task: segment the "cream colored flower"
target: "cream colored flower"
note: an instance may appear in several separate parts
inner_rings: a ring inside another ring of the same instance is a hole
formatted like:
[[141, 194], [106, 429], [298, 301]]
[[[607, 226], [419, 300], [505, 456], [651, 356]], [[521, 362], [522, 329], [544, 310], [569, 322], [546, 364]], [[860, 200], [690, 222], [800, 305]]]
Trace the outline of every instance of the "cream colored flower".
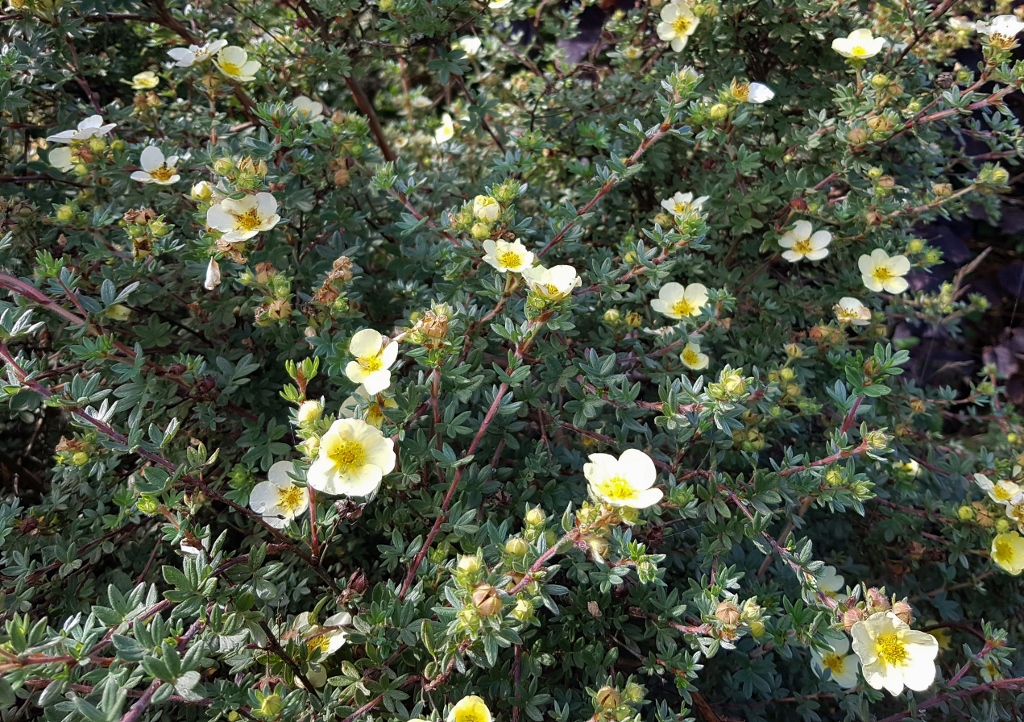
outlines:
[[1007, 43], [1013, 40], [1024, 28], [1024, 22], [1021, 22], [1015, 15], [1001, 15], [992, 19], [991, 22], [979, 21], [975, 24], [975, 29], [980, 33], [991, 37], [1000, 39]]
[[842, 636], [829, 637], [830, 650], [823, 652], [816, 649], [812, 649], [812, 666], [818, 673], [823, 675], [826, 669], [830, 672], [832, 680], [845, 690], [857, 686], [858, 682], [857, 674], [859, 666], [858, 656], [848, 653], [850, 644], [845, 635]]
[[452, 117], [447, 113], [442, 116], [442, 123], [440, 127], [435, 130], [435, 139], [438, 144], [442, 144], [453, 139], [455, 134], [455, 126]]
[[634, 60], [640, 58], [643, 54], [643, 48], [635, 45], [623, 45], [619, 51], [620, 56], [628, 60]]
[[150, 145], [143, 149], [140, 159], [141, 170], [136, 171], [131, 174], [131, 179], [144, 183], [152, 183], [160, 185], [170, 185], [180, 180], [180, 175], [176, 171], [175, 166], [179, 158], [175, 155], [165, 158], [164, 154], [158, 147]]
[[828, 565], [821, 568], [815, 576], [818, 590], [833, 599], [845, 600], [848, 596], [841, 592], [845, 589], [845, 580], [843, 576], [838, 573], [834, 566]]
[[317, 457], [307, 473], [307, 483], [315, 489], [329, 494], [363, 497], [375, 493], [384, 476], [395, 468], [396, 458], [393, 448], [394, 442], [368, 423], [357, 419], [338, 419], [321, 438]]
[[277, 212], [278, 203], [272, 194], [267, 192], [260, 192], [253, 195], [247, 195], [240, 200], [226, 198], [208, 208], [206, 219], [209, 226], [223, 233], [222, 239], [226, 242], [238, 242], [247, 240], [264, 231], [270, 230], [281, 220]]
[[297, 410], [296, 419], [299, 424], [310, 424], [320, 419], [323, 413], [324, 405], [322, 398], [321, 400], [307, 400], [302, 402]]
[[59, 146], [48, 152], [47, 159], [51, 165], [64, 172], [69, 172], [75, 167], [76, 161], [74, 152], [71, 147], [63, 146]]
[[735, 80], [731, 83], [730, 92], [735, 101], [754, 104], [762, 104], [773, 99], [775, 95], [774, 91], [766, 85], [755, 82], [740, 82]]
[[701, 352], [701, 346], [694, 342], [688, 342], [679, 356], [685, 366], [693, 370], [701, 370], [707, 367], [709, 363], [709, 358], [707, 354]]
[[574, 289], [582, 284], [575, 268], [567, 265], [558, 265], [547, 269], [539, 264], [525, 269], [522, 274], [531, 291], [537, 296], [549, 301], [559, 301], [568, 297]]
[[[304, 641], [310, 650], [319, 652], [321, 658], [331, 655], [342, 647], [347, 642], [347, 631], [345, 627], [352, 625], [352, 616], [346, 612], [337, 613], [325, 619], [323, 625], [317, 624], [311, 620], [309, 612], [302, 612], [294, 621], [292, 627]], [[311, 679], [312, 683], [316, 684], [315, 680]]]
[[306, 489], [295, 484], [291, 477], [296, 473], [294, 463], [289, 461], [280, 461], [270, 467], [267, 480], [257, 484], [250, 493], [249, 506], [257, 513], [261, 515], [266, 523], [276, 528], [283, 528], [293, 519], [307, 510], [309, 502], [309, 496]]
[[211, 257], [209, 260], [203, 284], [204, 289], [211, 291], [217, 288], [221, 281], [221, 273], [219, 265], [215, 259]]
[[364, 386], [359, 386], [353, 395], [346, 398], [342, 403], [339, 410], [340, 415], [344, 418], [353, 418], [363, 420], [380, 430], [385, 419], [385, 409], [392, 408], [397, 408], [398, 404], [395, 400], [389, 397], [385, 398], [382, 406], [377, 396], [371, 396], [366, 390]]
[[241, 82], [248, 82], [254, 80], [261, 67], [261, 62], [254, 60], [249, 60], [247, 51], [237, 46], [226, 46], [218, 52], [214, 60], [215, 65], [221, 73], [230, 79]]
[[856, 298], [848, 297], [844, 297], [833, 307], [837, 318], [840, 323], [848, 323], [860, 326], [869, 325], [872, 316], [871, 310]]
[[593, 454], [589, 456], [590, 462], [584, 465], [583, 472], [587, 480], [590, 492], [595, 498], [615, 507], [646, 508], [658, 503], [663, 496], [662, 490], [653, 487], [658, 473], [652, 460], [645, 452], [633, 449], [626, 449], [618, 459], [608, 454]]
[[874, 37], [869, 29], [857, 29], [844, 38], [835, 38], [832, 43], [832, 49], [844, 57], [855, 60], [863, 60], [875, 56], [880, 52], [887, 42], [885, 38]]
[[473, 36], [466, 36], [461, 38], [456, 42], [456, 46], [462, 50], [469, 57], [474, 57], [478, 55], [482, 46], [482, 41], [480, 38]]
[[187, 48], [174, 48], [168, 51], [168, 55], [175, 61], [175, 65], [179, 67], [190, 67], [195, 64], [202, 63], [208, 60], [214, 55], [227, 46], [227, 40], [216, 40], [201, 46], [195, 45], [191, 45]]
[[974, 481], [981, 489], [987, 493], [992, 500], [1004, 505], [1012, 503], [1021, 493], [1021, 487], [1013, 481], [1001, 480], [995, 483], [990, 480], [985, 475], [976, 473], [974, 476]]
[[74, 141], [82, 141], [98, 136], [107, 135], [116, 125], [116, 123], [104, 124], [102, 116], [98, 115], [92, 115], [79, 122], [75, 130], [62, 131], [53, 135], [46, 137], [48, 141], [65, 144], [71, 143]]
[[136, 90], [146, 90], [154, 88], [158, 86], [160, 81], [159, 77], [152, 71], [143, 71], [133, 76], [131, 82], [131, 87]]
[[828, 249], [832, 236], [828, 231], [822, 230], [814, 232], [811, 222], [799, 219], [790, 230], [779, 239], [778, 243], [784, 250], [781, 255], [786, 260], [794, 263], [804, 259], [815, 261], [825, 258], [829, 253]]
[[699, 18], [685, 5], [675, 2], [671, 2], [662, 8], [660, 15], [661, 21], [657, 26], [657, 34], [662, 41], [669, 43], [673, 51], [680, 52], [686, 47], [690, 36], [694, 33], [699, 23]]
[[293, 117], [299, 120], [310, 121], [320, 119], [323, 113], [323, 107], [322, 103], [315, 101], [304, 95], [300, 95], [293, 99], [290, 105], [293, 112]]
[[674, 216], [679, 217], [683, 216], [692, 211], [700, 211], [704, 202], [708, 201], [708, 196], [702, 196], [695, 199], [692, 193], [688, 193], [676, 192], [671, 198], [661, 201], [661, 206]]
[[1024, 568], [1024, 538], [1014, 530], [1006, 533], [998, 534], [993, 539], [991, 547], [991, 559], [1005, 571], [1014, 576], [1020, 575]]
[[501, 273], [511, 272], [522, 273], [532, 265], [534, 260], [534, 254], [525, 247], [518, 239], [511, 242], [501, 240], [497, 241], [486, 239], [482, 245], [484, 252], [483, 260]]
[[492, 716], [484, 700], [477, 696], [471, 695], [463, 698], [450, 710], [447, 718], [447, 722], [492, 722]]
[[362, 384], [369, 395], [375, 395], [387, 389], [391, 383], [390, 367], [397, 359], [399, 348], [398, 343], [392, 341], [373, 329], [362, 329], [353, 336], [349, 345], [349, 350], [356, 359], [347, 364], [345, 371], [346, 375], [353, 383]]
[[914, 630], [891, 611], [877, 612], [864, 620], [856, 622], [851, 629], [854, 651], [860, 659], [865, 680], [874, 689], [885, 689], [894, 695], [900, 695], [905, 687], [915, 691], [924, 691], [934, 682], [936, 672], [934, 660], [938, 652], [938, 642], [934, 637], [926, 633]]
[[870, 290], [876, 292], [884, 291], [895, 294], [904, 292], [909, 285], [904, 276], [910, 271], [910, 262], [904, 255], [896, 255], [891, 257], [882, 249], [876, 249], [869, 255], [861, 255], [858, 262], [864, 285]]
[[489, 8], [492, 10], [498, 10], [503, 9], [511, 4], [512, 0], [491, 0], [489, 3]]
[[488, 223], [492, 223], [496, 221], [501, 213], [501, 206], [494, 198], [484, 195], [478, 195], [474, 198], [473, 207], [473, 212], [476, 219]]
[[702, 310], [708, 301], [707, 288], [702, 284], [696, 283], [685, 286], [675, 282], [671, 282], [664, 285], [659, 291], [659, 297], [651, 302], [652, 309], [670, 318], [678, 320], [693, 316], [699, 316]]

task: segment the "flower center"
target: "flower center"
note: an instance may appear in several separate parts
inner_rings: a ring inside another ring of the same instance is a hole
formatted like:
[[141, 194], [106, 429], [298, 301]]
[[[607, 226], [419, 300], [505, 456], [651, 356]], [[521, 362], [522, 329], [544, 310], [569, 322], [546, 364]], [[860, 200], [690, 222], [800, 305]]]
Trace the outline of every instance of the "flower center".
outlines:
[[1011, 497], [1010, 490], [1001, 484], [997, 484], [993, 490], [993, 495], [997, 501], [1008, 501]]
[[691, 302], [684, 298], [682, 298], [675, 302], [672, 307], [673, 313], [681, 317], [691, 315], [695, 309], [695, 306]]
[[886, 634], [879, 637], [876, 641], [876, 649], [878, 656], [883, 663], [889, 666], [900, 666], [906, 663], [908, 656], [906, 647], [900, 638], [897, 634]]
[[359, 364], [364, 370], [372, 373], [380, 370], [383, 365], [380, 355], [375, 355], [375, 356], [357, 359]]
[[348, 440], [340, 440], [329, 453], [329, 457], [335, 464], [342, 473], [347, 473], [354, 469], [365, 465], [366, 452], [363, 446], [359, 442]]
[[822, 663], [825, 668], [829, 669], [834, 677], [842, 670], [844, 658], [840, 655], [835, 653], [829, 653], [822, 656]]
[[894, 278], [895, 274], [886, 266], [878, 266], [873, 271], [873, 276], [876, 281], [880, 283], [883, 283]]
[[302, 503], [304, 490], [302, 488], [293, 485], [279, 490], [278, 495], [278, 506], [287, 516], [294, 516]]
[[691, 203], [684, 201], [675, 201], [673, 208], [673, 214], [679, 216], [685, 214], [692, 207]]
[[995, 550], [993, 556], [996, 561], [1008, 565], [1010, 565], [1014, 555], [1012, 548], [1009, 542], [1004, 540], [1000, 540], [995, 543]]
[[306, 643], [310, 651], [319, 651], [325, 655], [329, 650], [330, 642], [330, 635], [326, 633], [321, 633], [308, 639]]
[[749, 97], [750, 85], [747, 83], [736, 83], [732, 89], [732, 95], [738, 100], [745, 103]]
[[632, 499], [635, 495], [634, 489], [628, 481], [621, 477], [615, 477], [605, 481], [598, 487], [604, 497], [617, 502], [625, 501]]
[[794, 243], [792, 250], [797, 253], [802, 255], [806, 255], [812, 252], [813, 248], [809, 239], [804, 239]]
[[498, 254], [497, 260], [502, 267], [507, 268], [515, 268], [522, 265], [522, 257], [517, 251], [507, 250]]
[[261, 224], [261, 219], [259, 218], [257, 209], [253, 208], [235, 216], [236, 227], [246, 231], [258, 230]]
[[683, 359], [685, 363], [692, 366], [697, 364], [699, 360], [699, 356], [698, 353], [691, 349], [685, 349], [683, 353]]
[[485, 722], [485, 717], [477, 712], [476, 710], [466, 710], [457, 715], [456, 722]]
[[167, 167], [167, 165], [161, 165], [160, 167], [149, 172], [150, 177], [156, 180], [163, 182], [170, 180], [174, 173], [173, 169]]
[[867, 50], [863, 46], [857, 45], [852, 48], [851, 53], [853, 57], [859, 57], [867, 54]]
[[673, 31], [678, 36], [684, 35], [688, 32], [692, 25], [692, 21], [688, 16], [683, 15], [676, 17], [672, 24]]
[[375, 403], [368, 406], [366, 414], [366, 422], [378, 428], [380, 428], [385, 417], [384, 416], [383, 409], [377, 404]]
[[234, 63], [230, 62], [221, 61], [219, 64], [221, 69], [228, 75], [241, 75], [241, 66]]

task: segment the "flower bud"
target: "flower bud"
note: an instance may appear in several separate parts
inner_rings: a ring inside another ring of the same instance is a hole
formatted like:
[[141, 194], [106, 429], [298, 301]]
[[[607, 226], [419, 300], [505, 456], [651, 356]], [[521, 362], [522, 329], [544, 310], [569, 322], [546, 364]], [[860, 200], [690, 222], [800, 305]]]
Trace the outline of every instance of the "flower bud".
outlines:
[[226, 175], [232, 172], [235, 167], [233, 160], [225, 157], [226, 158], [221, 158], [215, 161], [213, 168], [214, 172], [220, 175]]
[[473, 606], [476, 610], [480, 617], [486, 618], [500, 613], [503, 607], [503, 603], [497, 590], [489, 584], [484, 583], [475, 587], [471, 597]]
[[120, 139], [115, 139], [110, 144], [112, 149], [116, 152], [124, 152], [127, 148], [127, 144], [124, 140]]
[[911, 625], [913, 621], [912, 607], [904, 601], [899, 601], [892, 606], [892, 610], [895, 615], [907, 624]]
[[727, 601], [723, 601], [718, 604], [714, 616], [720, 621], [729, 626], [733, 626], [739, 623], [740, 619], [740, 610], [734, 603]]
[[785, 367], [779, 370], [779, 377], [784, 381], [792, 381], [795, 377], [795, 371], [789, 367]]
[[79, 467], [83, 466], [89, 462], [89, 454], [83, 451], [78, 451], [73, 454], [71, 458], [72, 464]]
[[256, 712], [261, 717], [273, 718], [279, 715], [283, 707], [281, 696], [275, 693], [264, 698]]
[[869, 606], [873, 612], [886, 611], [890, 609], [891, 605], [890, 600], [878, 589], [873, 587], [868, 589], [866, 595]]
[[603, 318], [606, 323], [613, 324], [618, 323], [621, 319], [621, 314], [619, 310], [613, 308], [605, 311]]
[[545, 523], [546, 519], [546, 516], [542, 508], [538, 506], [531, 509], [527, 512], [525, 519], [526, 524], [530, 526], [539, 526]]
[[320, 443], [320, 437], [314, 436], [307, 439], [300, 444], [299, 447], [306, 456], [311, 458], [314, 457], [318, 454]]
[[641, 326], [643, 321], [640, 314], [636, 312], [629, 312], [626, 316], [626, 322], [628, 326], [635, 328]]
[[840, 486], [843, 482], [843, 475], [839, 468], [834, 467], [827, 470], [825, 476], [826, 483], [832, 486]]
[[765, 634], [765, 624], [759, 620], [753, 620], [748, 623], [751, 634], [754, 638], [759, 638]]
[[860, 145], [865, 143], [868, 139], [868, 132], [862, 128], [856, 127], [849, 130], [847, 137], [849, 142], [854, 145]]
[[458, 571], [467, 574], [474, 574], [481, 569], [480, 561], [476, 555], [463, 555], [459, 560], [457, 567]]
[[523, 556], [529, 551], [529, 546], [525, 540], [520, 537], [515, 537], [507, 541], [505, 548], [506, 552], [513, 556]]
[[722, 120], [728, 115], [729, 111], [728, 107], [723, 103], [714, 103], [709, 110], [710, 117], [714, 120]]
[[1004, 518], [1001, 518], [996, 521], [995, 526], [995, 531], [999, 533], [1003, 533], [1007, 532], [1010, 528], [1010, 523], [1008, 519]]
[[963, 505], [957, 509], [957, 514], [960, 520], [965, 521], [969, 521], [973, 519], [975, 515], [974, 508], [969, 505]]
[[882, 169], [877, 167], [871, 167], [867, 172], [867, 177], [872, 180], [875, 180], [879, 178], [883, 175]]
[[342, 167], [334, 172], [333, 178], [335, 185], [342, 187], [347, 186], [350, 180], [350, 175], [349, 171], [346, 167]]
[[889, 80], [888, 76], [882, 73], [878, 73], [871, 78], [871, 84], [876, 88], [880, 88], [884, 87], [889, 84]]
[[207, 202], [212, 198], [213, 192], [213, 186], [207, 181], [200, 181], [192, 186], [190, 193], [191, 198], [199, 202]]
[[[791, 358], [795, 359], [803, 357], [804, 353], [802, 348], [799, 344], [793, 343], [785, 345], [785, 353]], [[786, 370], [793, 371], [790, 369], [784, 369]]]
[[533, 617], [534, 612], [533, 605], [528, 601], [524, 599], [520, 599], [517, 603], [512, 612], [513, 617], [520, 621], [526, 621]]
[[622, 701], [621, 696], [617, 690], [609, 686], [604, 686], [597, 691], [595, 698], [599, 707], [604, 710], [611, 710], [620, 706]]
[[321, 418], [323, 410], [323, 406], [322, 402], [314, 400], [308, 400], [301, 403], [297, 413], [297, 419], [300, 424], [307, 424], [315, 422]]
[[501, 216], [501, 206], [495, 199], [489, 196], [482, 195], [478, 195], [474, 198], [473, 205], [473, 213], [477, 220], [488, 224], [493, 223]]
[[124, 321], [131, 317], [131, 309], [121, 304], [114, 304], [105, 310], [106, 316], [117, 321]]
[[482, 240], [488, 238], [491, 234], [491, 230], [490, 226], [484, 223], [479, 222], [472, 225], [470, 232], [473, 237], [478, 240]]
[[57, 220], [63, 223], [67, 223], [73, 220], [75, 213], [74, 208], [67, 204], [65, 204], [58, 207], [55, 214]]
[[883, 431], [878, 430], [869, 432], [865, 437], [865, 440], [870, 449], [878, 451], [886, 449], [888, 446], [889, 440], [887, 435]]
[[866, 616], [864, 610], [857, 608], [852, 608], [843, 613], [842, 621], [844, 628], [848, 631], [858, 622], [862, 620]]
[[105, 139], [101, 137], [95, 137], [95, 136], [89, 140], [89, 146], [92, 151], [96, 153], [100, 153], [104, 151], [107, 147], [107, 143]]

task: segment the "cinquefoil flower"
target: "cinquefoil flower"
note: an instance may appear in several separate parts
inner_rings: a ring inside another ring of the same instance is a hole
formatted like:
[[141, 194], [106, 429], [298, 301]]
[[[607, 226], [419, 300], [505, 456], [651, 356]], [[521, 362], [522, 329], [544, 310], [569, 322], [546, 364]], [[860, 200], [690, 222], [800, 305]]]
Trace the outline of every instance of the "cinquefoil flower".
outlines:
[[497, 220], [501, 213], [501, 207], [497, 200], [488, 195], [478, 195], [474, 198], [473, 207], [473, 212], [476, 219], [488, 223], [492, 223]]
[[102, 116], [97, 114], [88, 117], [78, 123], [77, 129], [63, 131], [47, 137], [48, 141], [59, 143], [70, 143], [74, 141], [78, 141], [87, 140], [93, 137], [108, 134], [116, 125], [116, 123], [104, 124]]
[[447, 113], [442, 116], [442, 125], [435, 130], [435, 139], [438, 144], [442, 144], [454, 138], [455, 132], [455, 126], [452, 117]]
[[323, 107], [322, 103], [315, 101], [304, 95], [298, 95], [290, 104], [295, 119], [312, 121], [320, 118], [323, 113]]
[[832, 49], [847, 59], [862, 60], [875, 56], [880, 52], [887, 42], [885, 38], [874, 37], [869, 29], [857, 29], [844, 38], [835, 38], [832, 43]]
[[176, 173], [175, 165], [178, 161], [177, 155], [166, 158], [161, 150], [155, 146], [147, 146], [141, 153], [140, 162], [141, 170], [133, 172], [130, 177], [134, 180], [144, 183], [153, 183], [161, 185], [170, 185], [180, 180], [180, 175]]
[[857, 674], [859, 663], [856, 655], [848, 654], [850, 643], [845, 636], [829, 637], [830, 651], [822, 652], [816, 649], [812, 650], [812, 667], [820, 674], [824, 674], [825, 669], [829, 671], [832, 679], [842, 688], [847, 689], [855, 687], [858, 682]]
[[755, 82], [741, 82], [733, 80], [730, 87], [730, 93], [736, 101], [754, 104], [762, 104], [773, 99], [775, 95], [774, 91], [766, 85]]
[[691, 211], [700, 211], [704, 202], [708, 201], [708, 196], [702, 196], [695, 199], [692, 193], [688, 193], [676, 192], [671, 198], [661, 201], [661, 206], [674, 216], [679, 217], [684, 215]]
[[652, 488], [656, 480], [657, 472], [652, 459], [644, 452], [633, 449], [626, 449], [618, 459], [608, 454], [593, 454], [589, 456], [590, 462], [584, 465], [583, 471], [588, 483], [591, 494], [596, 498], [612, 506], [640, 509], [655, 505], [664, 495], [660, 489]]
[[904, 255], [898, 255], [890, 257], [884, 249], [876, 249], [869, 255], [861, 255], [858, 262], [864, 285], [870, 290], [876, 292], [884, 291], [896, 294], [901, 293], [907, 289], [909, 284], [903, 277], [910, 271], [910, 262]]
[[671, 282], [664, 285], [659, 291], [659, 297], [651, 302], [652, 309], [670, 318], [678, 320], [693, 316], [699, 316], [702, 309], [708, 302], [707, 288], [702, 284], [696, 283], [685, 286], [675, 282]]
[[349, 345], [349, 350], [356, 359], [347, 364], [345, 371], [346, 375], [353, 383], [362, 384], [368, 394], [375, 395], [387, 389], [391, 383], [390, 367], [397, 359], [399, 348], [398, 343], [392, 341], [373, 329], [362, 329], [353, 336]]
[[1004, 505], [1011, 503], [1021, 494], [1021, 487], [1013, 481], [1001, 480], [994, 483], [986, 476], [977, 472], [974, 476], [974, 481], [981, 489], [987, 493], [992, 500]]
[[978, 21], [975, 25], [975, 29], [980, 33], [997, 40], [1001, 40], [1004, 44], [1010, 43], [1024, 28], [1024, 22], [1021, 22], [1015, 15], [1001, 15], [994, 18], [989, 22], [983, 21]]
[[482, 246], [485, 253], [483, 260], [501, 273], [511, 272], [522, 273], [533, 264], [534, 254], [525, 247], [518, 239], [511, 242], [501, 240], [497, 241], [488, 239], [483, 242]]
[[208, 60], [214, 55], [227, 46], [227, 41], [222, 39], [210, 42], [201, 46], [197, 45], [191, 45], [187, 48], [174, 48], [168, 51], [168, 55], [175, 61], [175, 65], [179, 67], [190, 67], [196, 64], [204, 62]]
[[394, 443], [377, 429], [364, 421], [356, 419], [338, 419], [321, 438], [317, 457], [307, 473], [307, 483], [315, 489], [329, 494], [362, 497], [368, 496], [376, 491], [384, 476], [395, 468], [396, 456], [393, 449]]
[[581, 280], [577, 274], [576, 269], [568, 265], [559, 265], [549, 268], [538, 265], [527, 268], [523, 271], [523, 276], [532, 292], [543, 299], [550, 301], [559, 301], [568, 297], [574, 289], [581, 285]]
[[308, 493], [306, 489], [295, 484], [291, 477], [295, 472], [294, 462], [280, 461], [271, 466], [267, 475], [268, 479], [257, 484], [250, 493], [249, 506], [257, 513], [261, 515], [266, 523], [276, 528], [283, 528], [293, 519], [307, 510], [309, 502]]
[[352, 624], [352, 616], [346, 612], [337, 613], [325, 619], [323, 625], [317, 624], [311, 621], [309, 612], [302, 612], [294, 621], [293, 628], [303, 639], [309, 649], [318, 651], [322, 658], [331, 655], [343, 646], [347, 640], [347, 630], [344, 628]]
[[679, 356], [685, 366], [693, 370], [701, 370], [707, 367], [709, 363], [709, 358], [707, 354], [701, 352], [701, 346], [694, 342], [688, 342]]
[[834, 599], [845, 600], [847, 596], [841, 592], [845, 589], [845, 580], [843, 576], [839, 574], [834, 566], [827, 565], [821, 568], [815, 576], [816, 581], [819, 591]]
[[872, 315], [870, 309], [857, 299], [852, 297], [844, 297], [833, 307], [837, 318], [840, 323], [848, 323], [860, 326], [869, 325]]
[[230, 79], [241, 82], [254, 81], [256, 73], [261, 69], [261, 62], [254, 60], [249, 60], [247, 51], [237, 46], [227, 46], [221, 49], [214, 60], [215, 65], [221, 73]]
[[270, 230], [281, 220], [277, 212], [278, 203], [272, 194], [267, 192], [260, 192], [253, 195], [247, 195], [238, 201], [227, 197], [208, 209], [206, 219], [209, 226], [223, 233], [222, 239], [227, 242], [238, 242], [247, 240], [264, 231]]
[[152, 71], [143, 71], [133, 76], [130, 84], [133, 89], [138, 90], [145, 90], [155, 88], [159, 83], [159, 77]]
[[483, 699], [474, 695], [463, 697], [451, 710], [447, 717], [447, 722], [492, 722], [492, 717], [490, 712]]
[[669, 43], [673, 51], [680, 52], [686, 47], [690, 36], [694, 33], [699, 23], [699, 18], [686, 6], [675, 2], [671, 2], [663, 7], [660, 14], [661, 21], [656, 28], [658, 36], [663, 41]]
[[[380, 429], [385, 419], [384, 411], [388, 408], [397, 408], [397, 402], [391, 398], [384, 398], [383, 407], [376, 396], [371, 396], [366, 390], [364, 386], [359, 386], [353, 395], [347, 397], [342, 403], [339, 410], [340, 417], [362, 419], [376, 428]], [[365, 408], [361, 408], [360, 399], [364, 400], [366, 404]]]
[[794, 263], [804, 259], [815, 261], [825, 258], [828, 254], [828, 247], [831, 241], [831, 233], [823, 230], [813, 232], [812, 224], [805, 220], [798, 220], [793, 227], [777, 241], [784, 250], [781, 255], [786, 260]]
[[991, 547], [991, 557], [994, 562], [1005, 571], [1014, 576], [1020, 575], [1024, 568], [1024, 537], [1014, 531], [996, 535], [993, 539]]
[[905, 687], [915, 691], [923, 691], [933, 683], [936, 674], [934, 660], [938, 652], [938, 642], [932, 635], [914, 630], [891, 611], [877, 612], [864, 620], [856, 622], [851, 628], [852, 648], [860, 659], [865, 680], [874, 689], [885, 689], [894, 695], [900, 695]]

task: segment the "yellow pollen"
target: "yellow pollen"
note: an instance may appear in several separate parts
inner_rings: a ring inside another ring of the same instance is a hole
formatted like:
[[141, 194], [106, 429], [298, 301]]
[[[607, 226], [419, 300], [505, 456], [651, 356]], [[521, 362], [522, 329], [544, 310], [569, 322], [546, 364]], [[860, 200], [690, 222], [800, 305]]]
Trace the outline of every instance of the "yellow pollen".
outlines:
[[174, 175], [174, 170], [162, 164], [159, 168], [149, 172], [150, 177], [156, 180], [164, 182], [168, 181]]
[[793, 251], [802, 255], [806, 255], [810, 253], [814, 250], [809, 238], [795, 242], [792, 248]]
[[1005, 565], [1011, 565], [1014, 555], [1011, 545], [1006, 541], [1000, 540], [995, 543], [995, 550], [993, 554], [993, 559], [996, 561]]
[[507, 250], [499, 253], [497, 259], [501, 267], [506, 268], [515, 268], [522, 265], [522, 257], [517, 251]]
[[895, 278], [895, 274], [886, 266], [878, 266], [873, 270], [872, 274], [875, 280], [881, 283]]
[[258, 215], [257, 209], [253, 208], [244, 212], [243, 214], [235, 216], [235, 222], [237, 227], [242, 230], [248, 231], [257, 230], [261, 224], [261, 220]]
[[692, 21], [688, 16], [678, 16], [672, 23], [673, 32], [678, 36], [685, 35], [692, 25]]
[[734, 98], [742, 102], [746, 102], [749, 97], [750, 85], [747, 83], [737, 83], [732, 86], [731, 91]]
[[631, 499], [635, 496], [635, 492], [631, 484], [621, 477], [615, 477], [600, 483], [599, 489], [603, 496], [614, 501], [626, 501]]
[[867, 50], [862, 46], [857, 45], [852, 48], [851, 53], [854, 57], [859, 57], [867, 54]]
[[1010, 499], [1010, 495], [1009, 490], [1002, 486], [997, 484], [993, 490], [993, 496], [999, 501], [1006, 501]]
[[834, 677], [842, 671], [843, 663], [843, 658], [841, 655], [834, 653], [829, 653], [822, 656], [822, 665], [831, 671], [833, 676]]
[[348, 473], [357, 468], [364, 466], [366, 454], [364, 447], [359, 442], [348, 440], [340, 440], [336, 444], [330, 451], [328, 455], [338, 468], [341, 473]]
[[381, 370], [383, 363], [379, 354], [371, 357], [359, 358], [358, 361], [359, 365], [365, 370], [372, 373]]
[[690, 349], [686, 349], [683, 353], [683, 358], [685, 362], [689, 365], [695, 365], [699, 362], [699, 357], [698, 353]]
[[329, 651], [330, 637], [328, 634], [321, 633], [307, 640], [307, 647], [312, 651], [318, 650], [325, 654]]
[[279, 490], [278, 495], [278, 507], [286, 514], [293, 517], [295, 513], [299, 508], [303, 499], [304, 489], [293, 485]]
[[907, 660], [908, 656], [906, 648], [904, 644], [897, 634], [880, 635], [876, 642], [876, 651], [880, 660], [888, 666], [902, 666]]
[[458, 714], [456, 722], [484, 722], [485, 719], [483, 715], [477, 714], [477, 712], [473, 710], [467, 710]]
[[219, 66], [223, 71], [223, 72], [229, 75], [241, 75], [241, 67], [235, 63], [220, 61]]
[[544, 288], [546, 292], [549, 296], [555, 296], [560, 295], [560, 291], [558, 287], [552, 284], [545, 284]]
[[678, 216], [682, 215], [688, 211], [691, 207], [691, 203], [683, 201], [675, 202], [673, 209], [673, 214]]
[[691, 302], [684, 298], [682, 298], [675, 302], [672, 307], [673, 314], [683, 317], [692, 315], [696, 308]]

